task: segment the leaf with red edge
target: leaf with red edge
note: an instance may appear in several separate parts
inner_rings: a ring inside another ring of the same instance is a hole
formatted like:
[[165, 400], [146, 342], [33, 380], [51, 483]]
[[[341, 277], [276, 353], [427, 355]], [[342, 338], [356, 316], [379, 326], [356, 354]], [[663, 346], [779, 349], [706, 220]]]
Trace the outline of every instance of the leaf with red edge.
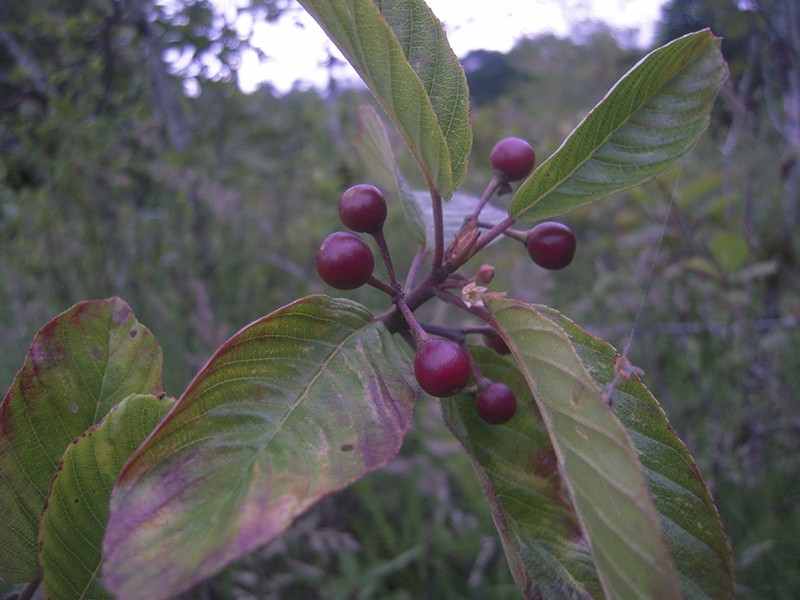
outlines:
[[376, 322], [365, 308], [346, 300], [314, 295], [297, 301], [251, 324], [226, 342], [197, 375], [174, 408], [127, 464], [112, 493], [109, 522], [104, 541], [104, 583], [121, 600], [170, 598], [283, 532], [292, 520], [320, 498], [346, 486], [390, 460], [398, 451], [412, 420], [412, 408], [418, 393], [407, 357], [381, 322]]
[[54, 474], [64, 452], [72, 440], [103, 418], [113, 406], [132, 393], [160, 393], [162, 354], [157, 342], [148, 329], [137, 321], [130, 307], [117, 297], [106, 300], [81, 302], [50, 321], [35, 336], [26, 360], [0, 406], [0, 521], [3, 525], [0, 529], [0, 576], [10, 581], [29, 581], [37, 577], [39, 570], [37, 541], [40, 517]]

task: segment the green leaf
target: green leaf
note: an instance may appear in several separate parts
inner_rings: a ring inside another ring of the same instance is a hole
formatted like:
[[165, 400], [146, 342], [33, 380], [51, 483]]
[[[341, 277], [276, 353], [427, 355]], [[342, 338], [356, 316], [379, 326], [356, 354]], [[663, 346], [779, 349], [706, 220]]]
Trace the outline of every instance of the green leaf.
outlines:
[[320, 498], [346, 486], [395, 456], [412, 421], [412, 408], [418, 393], [408, 358], [382, 324], [375, 321], [366, 309], [350, 301], [314, 295], [291, 304], [249, 325], [224, 344], [188, 387], [171, 412], [129, 461], [112, 492], [110, 517], [104, 541], [103, 582], [120, 600], [170, 598], [283, 532], [295, 517]]
[[685, 266], [689, 270], [716, 278], [719, 274], [719, 268], [713, 261], [701, 256], [695, 256], [690, 258], [686, 261]]
[[709, 249], [714, 258], [726, 274], [733, 274], [743, 266], [747, 259], [749, 251], [748, 245], [745, 239], [737, 233], [719, 232], [708, 242]]
[[433, 187], [444, 197], [449, 197], [466, 172], [466, 160], [471, 144], [471, 131], [468, 118], [467, 89], [463, 70], [448, 44], [440, 23], [421, 0], [406, 0], [380, 3], [391, 22], [391, 26], [373, 0], [299, 0], [301, 4], [319, 24], [359, 74], [397, 128], [419, 166], [428, 185]]
[[472, 135], [469, 119], [469, 97], [466, 77], [460, 62], [450, 46], [441, 23], [423, 0], [374, 0], [402, 47], [405, 57], [420, 79], [429, 97], [446, 141], [450, 155], [454, 190], [462, 182], [467, 170], [467, 163], [472, 144]]
[[40, 518], [54, 474], [69, 443], [100, 420], [113, 406], [132, 393], [159, 393], [161, 389], [161, 350], [151, 333], [137, 321], [129, 306], [117, 297], [108, 300], [81, 302], [46, 324], [35, 336], [25, 362], [0, 406], [0, 519], [3, 525], [0, 529], [0, 576], [9, 581], [31, 581], [39, 572], [37, 542]]
[[[502, 426], [488, 425], [477, 416], [473, 399], [466, 394], [442, 401], [445, 420], [470, 457], [497, 525], [517, 585], [526, 597], [560, 597], [593, 598], [602, 596], [592, 558], [571, 500], [564, 495], [555, 453], [525, 378], [511, 357], [504, 357], [479, 346], [471, 351], [485, 376], [509, 384], [519, 399], [518, 415]], [[659, 405], [640, 380], [634, 377], [619, 384], [614, 395], [613, 409], [638, 451], [648, 489], [658, 512], [665, 539], [679, 575], [683, 596], [688, 599], [733, 598], [732, 558], [716, 508], [689, 453], [673, 431]], [[591, 336], [553, 309], [537, 306], [538, 315], [553, 322], [567, 334], [587, 372], [603, 388], [614, 379], [617, 353], [609, 344]]]
[[[656, 399], [636, 376], [618, 384], [613, 396], [613, 410], [625, 427], [639, 454], [649, 490], [660, 516], [668, 547], [678, 570], [685, 599], [721, 599], [734, 597], [734, 576], [731, 551], [717, 510], [700, 473], [686, 447], [676, 435]], [[609, 344], [592, 336], [555, 310], [538, 306], [539, 313], [552, 320], [569, 335], [585, 367], [599, 385], [606, 386], [615, 378], [615, 365], [619, 355]]]
[[420, 209], [408, 183], [401, 174], [395, 160], [388, 134], [380, 117], [372, 107], [364, 105], [359, 108], [359, 119], [360, 127], [356, 139], [356, 145], [358, 152], [371, 174], [384, 189], [391, 190], [400, 198], [406, 218], [413, 236], [420, 244], [424, 244], [426, 239], [425, 224]]
[[152, 395], [131, 395], [113, 408], [100, 423], [90, 428], [69, 445], [52, 484], [47, 504], [42, 516], [40, 533], [41, 559], [45, 597], [54, 600], [70, 600], [90, 598], [112, 598], [98, 579], [102, 557], [100, 551], [108, 514], [108, 504], [114, 483], [128, 458], [164, 416], [174, 403], [174, 399], [157, 397]]
[[465, 394], [442, 400], [443, 416], [448, 427], [463, 446], [472, 463], [504, 547], [509, 567], [519, 590], [525, 598], [602, 598], [602, 591], [587, 543], [569, 499], [565, 497], [554, 450], [527, 383], [514, 362], [485, 347], [473, 347], [470, 351], [484, 375], [494, 381], [502, 381], [511, 387], [518, 400], [518, 413], [507, 423], [500, 426], [487, 424], [477, 414], [473, 394]]
[[631, 187], [670, 170], [686, 156], [708, 124], [710, 108], [729, 71], [720, 52], [720, 41], [708, 29], [684, 36], [650, 53], [620, 80], [568, 137], [557, 151], [539, 166], [513, 197], [509, 210], [511, 216], [530, 222], [555, 216], [617, 191]]
[[659, 516], [648, 491], [637, 452], [626, 431], [609, 406], [601, 389], [589, 373], [564, 330], [529, 305], [510, 300], [492, 299], [486, 303], [495, 320], [495, 327], [511, 350], [528, 388], [532, 393], [555, 453], [560, 473], [583, 535], [588, 543], [599, 581], [606, 596], [616, 598], [672, 599], [681, 597], [679, 578], [667, 547]]

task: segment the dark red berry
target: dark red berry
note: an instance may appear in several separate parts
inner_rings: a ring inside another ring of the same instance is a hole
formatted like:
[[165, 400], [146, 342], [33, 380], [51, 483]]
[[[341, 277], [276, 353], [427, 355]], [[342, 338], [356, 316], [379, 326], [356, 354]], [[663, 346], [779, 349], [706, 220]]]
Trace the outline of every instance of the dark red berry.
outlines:
[[529, 256], [538, 265], [546, 269], [555, 270], [561, 269], [567, 266], [572, 262], [576, 248], [576, 238], [572, 231], [564, 224], [556, 222], [542, 222], [529, 231], [526, 240], [526, 245]]
[[504, 355], [510, 354], [510, 350], [507, 345], [502, 339], [501, 337], [493, 333], [494, 334], [485, 335], [484, 337], [485, 345], [493, 350], [499, 354]]
[[514, 416], [517, 408], [517, 400], [512, 390], [505, 384], [499, 382], [495, 382], [490, 385], [478, 393], [476, 400], [477, 411], [480, 417], [485, 421], [491, 424], [501, 424], [506, 422]]
[[387, 206], [384, 196], [378, 188], [367, 184], [358, 184], [347, 189], [341, 196], [338, 207], [340, 218], [343, 224], [353, 231], [373, 234], [379, 232], [382, 228], [387, 216]]
[[462, 346], [450, 340], [439, 338], [427, 338], [418, 348], [414, 361], [414, 370], [416, 378], [422, 389], [433, 396], [440, 397], [452, 396], [462, 390], [468, 384], [471, 374], [471, 361], [468, 353]]
[[508, 181], [516, 181], [526, 178], [531, 172], [535, 164], [535, 152], [528, 142], [520, 138], [514, 137], [509, 137], [501, 140], [495, 145], [490, 154], [491, 167]]
[[368, 245], [356, 235], [346, 232], [335, 232], [325, 239], [316, 254], [316, 269], [321, 279], [336, 289], [346, 290], [358, 288], [368, 281], [374, 270], [374, 257]]

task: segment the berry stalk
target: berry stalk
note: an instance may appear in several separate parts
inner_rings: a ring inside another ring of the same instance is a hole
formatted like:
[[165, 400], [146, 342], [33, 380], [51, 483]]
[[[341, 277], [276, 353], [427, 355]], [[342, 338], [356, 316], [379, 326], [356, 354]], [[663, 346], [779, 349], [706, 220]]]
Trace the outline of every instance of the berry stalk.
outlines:
[[401, 288], [401, 286], [396, 276], [392, 261], [390, 252], [382, 229], [372, 235], [375, 240], [382, 257], [389, 279], [390, 284], [395, 291], [397, 294]]

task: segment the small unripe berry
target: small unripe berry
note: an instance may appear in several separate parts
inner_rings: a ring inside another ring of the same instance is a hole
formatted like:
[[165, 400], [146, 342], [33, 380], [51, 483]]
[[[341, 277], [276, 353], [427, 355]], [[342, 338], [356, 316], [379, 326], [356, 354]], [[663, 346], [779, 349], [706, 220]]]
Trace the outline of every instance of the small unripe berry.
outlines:
[[357, 184], [347, 189], [342, 195], [339, 202], [338, 210], [342, 223], [350, 229], [357, 232], [374, 234], [382, 229], [387, 216], [387, 206], [384, 196], [378, 188], [367, 184]]
[[483, 420], [491, 424], [501, 424], [506, 422], [514, 416], [517, 408], [517, 400], [512, 390], [505, 384], [498, 382], [494, 382], [478, 393], [476, 400], [476, 406], [478, 414]]
[[526, 240], [527, 251], [534, 263], [546, 269], [555, 270], [564, 268], [572, 262], [576, 249], [576, 238], [574, 234], [566, 225], [556, 222], [544, 222], [537, 225], [529, 231]]
[[535, 164], [535, 152], [528, 142], [520, 138], [514, 137], [509, 137], [501, 140], [495, 145], [490, 154], [490, 161], [493, 169], [509, 182], [521, 180], [530, 174]]
[[450, 340], [439, 338], [429, 338], [422, 342], [417, 351], [414, 361], [414, 370], [416, 378], [422, 389], [432, 396], [441, 397], [451, 396], [463, 390], [469, 381], [471, 374], [471, 361], [468, 353], [462, 346]]
[[323, 242], [316, 254], [316, 269], [323, 281], [335, 288], [342, 290], [348, 290], [358, 288], [369, 280], [374, 270], [374, 257], [368, 245], [356, 235], [346, 232], [336, 232], [329, 235]]

